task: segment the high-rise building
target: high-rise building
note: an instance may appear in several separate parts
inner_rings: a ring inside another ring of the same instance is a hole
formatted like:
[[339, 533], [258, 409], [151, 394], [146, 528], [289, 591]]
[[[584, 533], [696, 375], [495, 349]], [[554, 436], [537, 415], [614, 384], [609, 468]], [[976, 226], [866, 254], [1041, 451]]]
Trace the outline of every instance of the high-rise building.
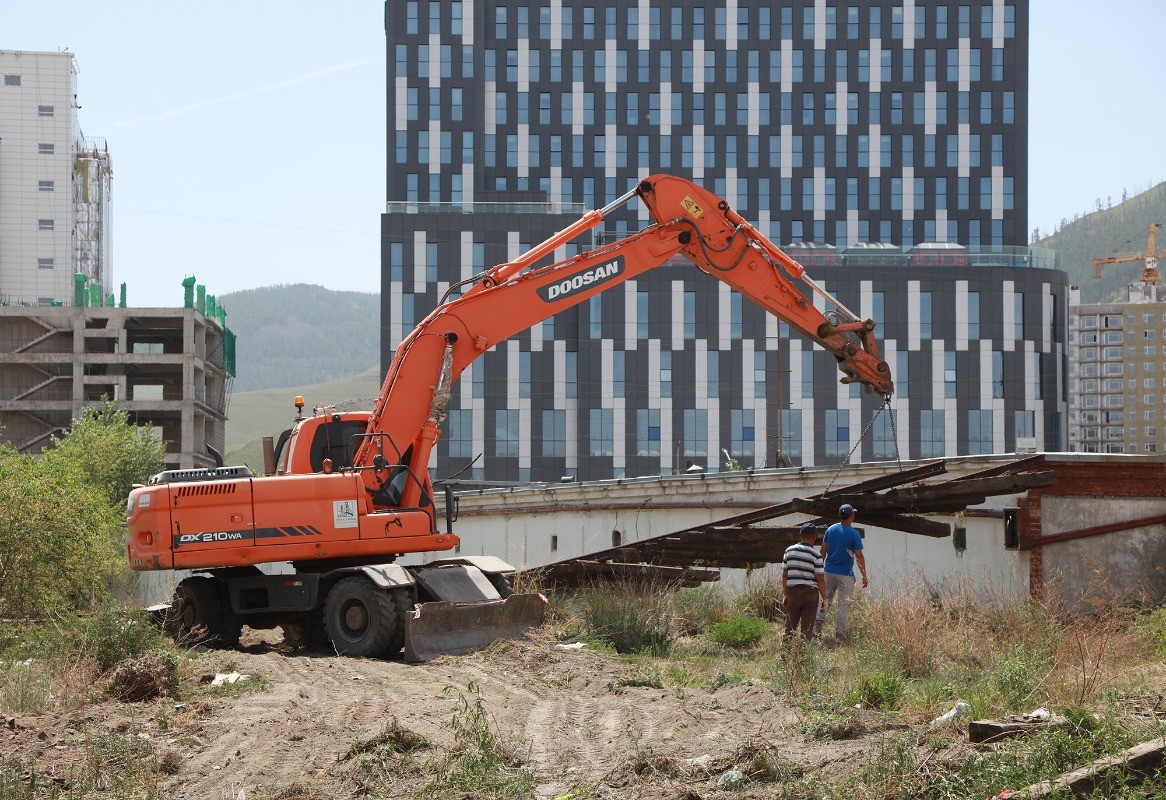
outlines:
[[0, 51], [0, 303], [14, 305], [72, 305], [77, 273], [99, 287], [103, 298], [113, 291], [110, 255], [110, 161], [104, 140], [84, 138], [77, 115], [77, 69], [72, 52]]
[[1076, 289], [1070, 292], [1068, 344], [1068, 450], [1072, 452], [1092, 452], [1153, 454], [1166, 451], [1166, 294], [1158, 291], [1160, 287], [1137, 283], [1129, 286], [1128, 303], [1079, 304]]
[[[1027, 243], [1027, 0], [987, 0], [957, 5], [928, 0], [842, 4], [831, 0], [799, 0], [787, 4], [638, 0], [522, 2], [515, 0], [407, 0], [387, 5], [388, 91], [388, 209], [383, 221], [382, 362], [386, 367], [398, 342], [454, 284], [510, 258], [658, 171], [683, 175], [719, 194], [775, 242], [795, 245], [816, 278], [851, 308], [875, 319], [898, 380], [896, 436], [882, 416], [854, 458], [906, 457], [1015, 449], [1018, 440], [1051, 450], [1063, 446], [1063, 374], [1067, 284]], [[685, 470], [690, 462], [711, 468], [730, 460], [751, 467], [836, 462], [847, 458], [881, 401], [836, 386], [834, 363], [706, 275], [669, 265], [592, 299], [485, 355], [462, 377], [436, 461], [439, 475], [455, 471], [476, 456], [475, 472], [499, 479], [597, 478]], [[612, 214], [600, 233], [557, 251], [565, 258], [598, 241], [611, 241], [648, 224], [646, 211], [632, 207]]]

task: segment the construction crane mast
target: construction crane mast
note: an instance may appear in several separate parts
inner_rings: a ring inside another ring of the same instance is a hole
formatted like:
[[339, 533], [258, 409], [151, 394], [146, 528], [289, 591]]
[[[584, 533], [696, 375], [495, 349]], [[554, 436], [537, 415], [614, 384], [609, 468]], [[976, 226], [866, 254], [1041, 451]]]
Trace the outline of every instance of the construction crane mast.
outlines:
[[1166, 257], [1166, 253], [1160, 252], [1156, 249], [1156, 229], [1162, 227], [1160, 223], [1152, 222], [1149, 227], [1148, 243], [1144, 253], [1140, 253], [1094, 258], [1091, 262], [1094, 269], [1094, 278], [1102, 278], [1104, 265], [1129, 262], [1143, 260], [1144, 265], [1141, 283], [1155, 286], [1159, 285], [1160, 277], [1157, 264], [1160, 257]]

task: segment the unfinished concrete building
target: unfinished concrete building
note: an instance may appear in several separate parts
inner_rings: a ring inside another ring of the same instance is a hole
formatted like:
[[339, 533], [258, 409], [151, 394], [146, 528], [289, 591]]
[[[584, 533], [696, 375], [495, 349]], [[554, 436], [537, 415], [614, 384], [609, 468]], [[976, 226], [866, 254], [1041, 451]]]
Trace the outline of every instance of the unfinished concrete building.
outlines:
[[234, 364], [233, 336], [217, 314], [205, 314], [200, 308], [36, 307], [0, 307], [0, 437], [22, 452], [38, 453], [89, 406], [97, 406], [105, 397], [117, 402], [136, 424], [152, 427], [167, 445], [166, 467], [187, 469], [215, 464], [206, 447], [224, 450], [226, 413]]

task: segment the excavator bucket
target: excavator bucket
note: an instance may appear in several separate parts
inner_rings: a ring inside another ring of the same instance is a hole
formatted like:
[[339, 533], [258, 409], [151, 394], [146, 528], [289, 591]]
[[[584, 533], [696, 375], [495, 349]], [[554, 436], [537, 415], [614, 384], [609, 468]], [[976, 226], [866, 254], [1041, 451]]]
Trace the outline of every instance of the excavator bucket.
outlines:
[[404, 651], [405, 659], [410, 662], [428, 661], [440, 655], [457, 654], [481, 648], [497, 640], [521, 636], [525, 631], [543, 624], [547, 599], [540, 594], [514, 594], [504, 600], [465, 603], [438, 601], [418, 604], [406, 619]]

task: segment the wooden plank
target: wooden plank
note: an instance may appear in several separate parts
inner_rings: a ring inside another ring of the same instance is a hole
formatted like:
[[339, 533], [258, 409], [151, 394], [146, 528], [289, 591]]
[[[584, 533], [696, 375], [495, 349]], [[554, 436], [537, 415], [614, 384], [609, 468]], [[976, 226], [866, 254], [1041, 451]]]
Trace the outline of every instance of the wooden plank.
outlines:
[[1051, 486], [1056, 482], [1056, 473], [1048, 472], [1000, 476], [957, 482], [952, 481], [902, 489], [894, 489], [882, 494], [847, 493], [829, 498], [806, 499], [796, 498], [791, 501], [795, 510], [803, 513], [826, 514], [839, 502], [845, 502], [855, 506], [864, 517], [867, 512], [882, 511], [910, 511], [927, 512], [932, 504], [941, 504], [949, 508], [955, 503], [974, 505], [983, 503], [988, 496], [1016, 493], [1030, 489]]
[[968, 726], [969, 741], [973, 743], [989, 742], [1004, 738], [1021, 735], [1028, 735], [1044, 729], [1061, 727], [1068, 724], [1067, 719], [1055, 714], [1046, 719], [1031, 719], [1025, 716], [1015, 716], [992, 720], [979, 720], [970, 722]]
[[[1061, 794], [1067, 789], [1075, 795], [1089, 795], [1105, 789], [1109, 774], [1117, 770], [1130, 773], [1132, 778], [1127, 784], [1137, 784], [1156, 777], [1166, 763], [1166, 736], [1145, 742], [1114, 755], [1100, 758], [1081, 768], [1066, 772], [1054, 779], [1037, 783], [1020, 790], [1012, 796], [1018, 800], [1028, 800]], [[1127, 783], [1124, 773], [1119, 779]]]
[[882, 512], [863, 514], [863, 521], [867, 524], [883, 528], [896, 530], [936, 538], [943, 538], [951, 535], [951, 526], [945, 523], [938, 522], [921, 517]]

